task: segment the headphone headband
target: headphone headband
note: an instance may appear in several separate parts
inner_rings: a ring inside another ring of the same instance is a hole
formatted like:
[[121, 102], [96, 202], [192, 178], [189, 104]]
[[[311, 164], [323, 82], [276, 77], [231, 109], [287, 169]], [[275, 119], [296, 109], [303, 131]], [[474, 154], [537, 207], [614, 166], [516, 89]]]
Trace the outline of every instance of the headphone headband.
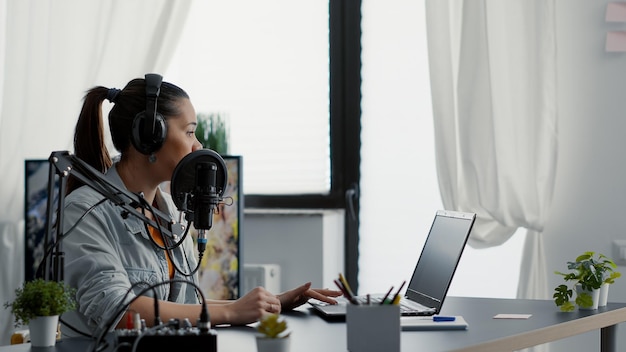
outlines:
[[154, 134], [157, 121], [157, 102], [160, 92], [162, 81], [162, 76], [157, 74], [150, 73], [145, 75], [146, 108], [145, 115], [146, 120], [143, 125], [143, 134], [144, 140], [150, 140]]
[[150, 155], [161, 148], [165, 140], [167, 129], [167, 125], [163, 116], [158, 112], [157, 103], [160, 93], [162, 82], [162, 76], [158, 74], [150, 73], [145, 75], [145, 83], [146, 109], [135, 116], [132, 126], [132, 133], [131, 140], [135, 148], [140, 152], [146, 155]]

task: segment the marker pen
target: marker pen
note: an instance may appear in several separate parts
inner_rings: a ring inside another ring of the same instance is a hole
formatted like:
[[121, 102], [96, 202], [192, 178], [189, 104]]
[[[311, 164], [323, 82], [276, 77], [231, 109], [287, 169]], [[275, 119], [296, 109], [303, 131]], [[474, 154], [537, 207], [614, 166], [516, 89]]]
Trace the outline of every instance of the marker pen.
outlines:
[[433, 317], [433, 321], [438, 322], [446, 322], [455, 321], [455, 317], [453, 316], [442, 316], [436, 315], [434, 316]]

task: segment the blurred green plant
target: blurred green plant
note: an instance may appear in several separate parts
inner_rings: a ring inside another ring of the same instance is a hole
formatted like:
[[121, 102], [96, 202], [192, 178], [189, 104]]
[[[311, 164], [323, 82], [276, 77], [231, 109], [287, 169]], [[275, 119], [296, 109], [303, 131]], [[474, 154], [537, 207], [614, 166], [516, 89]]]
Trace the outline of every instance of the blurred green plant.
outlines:
[[[592, 251], [587, 251], [577, 257], [574, 262], [567, 262], [567, 267], [570, 271], [566, 273], [555, 271], [555, 274], [562, 276], [564, 281], [581, 285], [583, 290], [590, 291], [600, 289], [603, 283], [610, 284], [614, 283], [615, 279], [621, 277], [621, 273], [616, 271], [617, 265], [608, 257], [603, 254], [597, 254]], [[570, 300], [573, 296], [573, 288], [565, 284], [560, 284], [555, 289], [553, 296], [555, 304], [563, 311], [573, 311], [576, 307]], [[582, 293], [575, 298], [576, 305], [583, 307], [591, 307], [594, 303], [592, 297], [587, 293]]]
[[76, 308], [75, 294], [75, 290], [66, 285], [62, 282], [48, 281], [39, 278], [32, 281], [27, 281], [20, 287], [15, 290], [16, 300], [4, 304], [5, 309], [10, 309], [15, 318], [15, 327], [22, 325], [27, 325], [33, 319], [40, 316], [50, 316], [59, 315]]
[[256, 331], [260, 332], [264, 336], [268, 338], [285, 338], [289, 336], [289, 333], [286, 333], [287, 327], [286, 321], [279, 319], [279, 314], [268, 314], [261, 319]]
[[221, 155], [225, 155], [228, 154], [228, 145], [229, 131], [224, 117], [218, 113], [199, 113], [197, 116], [198, 124], [196, 130], [196, 138], [200, 141], [204, 148], [210, 149]]

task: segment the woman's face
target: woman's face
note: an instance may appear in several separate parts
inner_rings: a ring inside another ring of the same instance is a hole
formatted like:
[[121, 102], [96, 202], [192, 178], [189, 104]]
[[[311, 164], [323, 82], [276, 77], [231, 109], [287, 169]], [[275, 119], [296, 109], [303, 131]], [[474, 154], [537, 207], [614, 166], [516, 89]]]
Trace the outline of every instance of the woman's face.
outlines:
[[182, 158], [194, 151], [202, 148], [202, 144], [197, 139], [195, 133], [197, 126], [197, 120], [195, 110], [189, 99], [181, 98], [179, 102], [181, 114], [176, 116], [169, 116], [166, 121], [167, 125], [167, 133], [165, 141], [161, 149], [156, 154], [159, 169], [164, 171], [166, 179], [170, 179], [175, 168]]

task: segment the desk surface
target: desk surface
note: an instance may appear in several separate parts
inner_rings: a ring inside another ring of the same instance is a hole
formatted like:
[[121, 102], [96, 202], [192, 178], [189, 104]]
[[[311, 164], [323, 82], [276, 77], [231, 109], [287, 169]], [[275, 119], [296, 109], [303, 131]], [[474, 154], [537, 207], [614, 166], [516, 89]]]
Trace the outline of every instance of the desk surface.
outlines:
[[[441, 314], [450, 315], [462, 315], [469, 324], [468, 330], [450, 331], [403, 331], [401, 335], [401, 351], [411, 351], [421, 346], [431, 351], [512, 351], [611, 326], [626, 320], [626, 303], [611, 303], [606, 307], [593, 311], [559, 312], [553, 301], [449, 297], [444, 304]], [[305, 305], [297, 310], [284, 314], [292, 332], [291, 350], [300, 352], [313, 351], [345, 352], [347, 348], [345, 322], [327, 322], [315, 314]], [[217, 327], [219, 352], [256, 351], [255, 339], [256, 333], [252, 327]], [[88, 341], [66, 341], [59, 342], [52, 351], [85, 351]], [[498, 313], [532, 314], [529, 319], [492, 319]], [[30, 350], [30, 344], [0, 347], [0, 352], [24, 352]]]
[[[456, 331], [403, 331], [401, 335], [401, 351], [413, 351], [420, 346], [424, 346], [430, 351], [513, 351], [537, 345], [609, 326], [626, 321], [626, 303], [611, 303], [606, 307], [593, 311], [560, 312], [553, 301], [449, 297], [444, 303], [441, 315], [462, 315], [468, 323], [468, 329]], [[293, 351], [340, 351], [345, 352], [347, 348], [345, 323], [337, 322], [327, 322], [308, 309], [287, 314], [288, 323], [292, 331], [292, 346], [299, 346]], [[218, 329], [218, 350], [222, 352], [254, 350], [254, 331], [250, 330], [249, 334], [240, 333], [252, 328], [228, 328]], [[530, 319], [518, 320], [492, 319], [495, 315], [501, 313], [531, 314]]]

